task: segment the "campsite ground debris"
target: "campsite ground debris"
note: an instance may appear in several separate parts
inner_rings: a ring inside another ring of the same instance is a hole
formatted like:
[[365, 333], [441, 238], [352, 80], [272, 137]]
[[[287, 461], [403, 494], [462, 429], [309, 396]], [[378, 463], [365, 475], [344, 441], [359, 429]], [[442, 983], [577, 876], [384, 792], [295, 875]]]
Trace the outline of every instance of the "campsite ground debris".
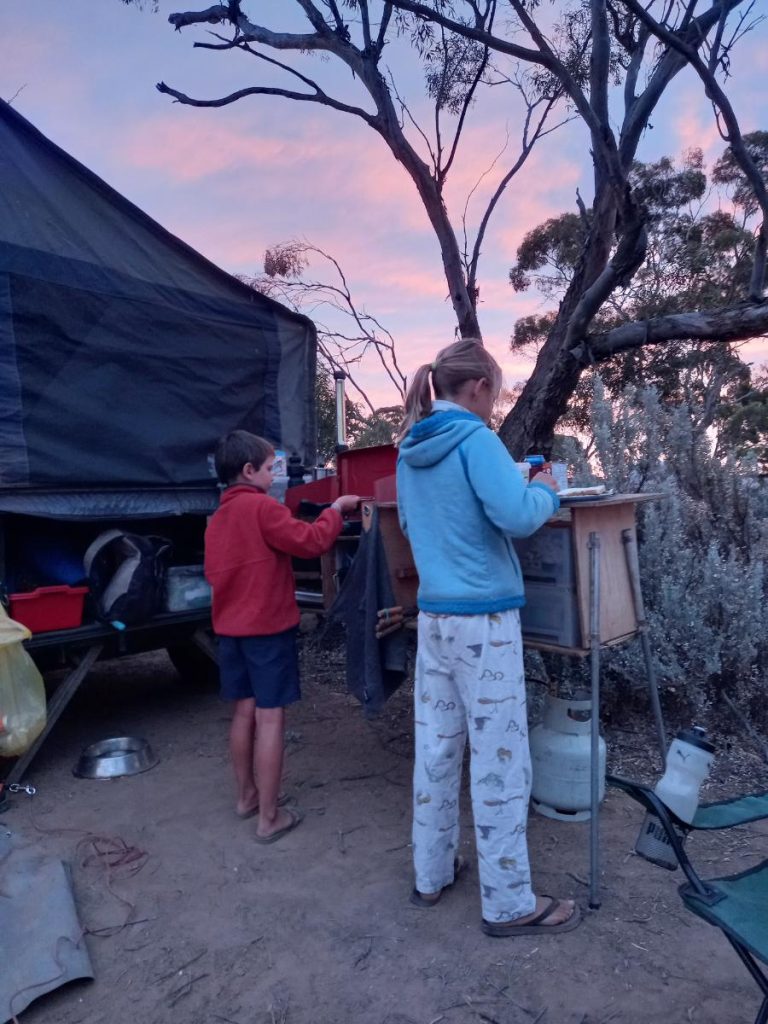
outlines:
[[[116, 891], [136, 907], [134, 926], [89, 945], [96, 973], [95, 983], [65, 987], [37, 1001], [25, 1011], [24, 1024], [101, 1024], [105, 1019], [234, 1024], [336, 1024], [340, 1020], [369, 1020], [383, 1024], [491, 1024], [638, 1024], [654, 1019], [687, 1020], [694, 1005], [696, 1024], [739, 1024], [758, 998], [720, 935], [685, 911], [677, 893], [679, 875], [655, 869], [631, 853], [642, 816], [622, 795], [609, 791], [601, 814], [603, 907], [558, 941], [542, 938], [500, 942], [482, 937], [476, 867], [433, 911], [417, 912], [407, 901], [413, 883], [410, 844], [411, 699], [407, 689], [395, 694], [378, 720], [368, 721], [344, 689], [343, 650], [324, 651], [310, 634], [301, 641], [304, 700], [288, 710], [295, 741], [285, 785], [301, 806], [314, 812], [276, 847], [254, 848], [252, 823], [235, 819], [226, 741], [228, 718], [214, 693], [180, 679], [162, 654], [99, 665], [38, 755], [33, 775], [41, 790], [34, 803], [17, 801], [5, 819], [16, 835], [65, 860], [73, 860], [78, 841], [98, 829], [150, 854], [147, 869], [114, 882]], [[588, 827], [531, 816], [529, 830], [534, 878], [539, 891], [583, 899]], [[163, 758], [156, 771], [106, 785], [73, 779], [68, 770], [84, 745], [112, 732], [146, 735]], [[650, 714], [636, 708], [628, 722], [613, 712], [605, 726], [610, 770], [652, 782], [658, 773]], [[721, 732], [716, 732], [718, 751], [706, 799], [768, 785], [768, 771], [753, 746]], [[736, 831], [730, 838], [697, 835], [689, 840], [699, 859], [740, 871], [768, 853], [768, 822]], [[82, 919], [91, 922], [105, 911], [104, 873], [88, 868], [74, 873]], [[475, 859], [466, 789], [462, 795], [462, 852]]]
[[365, 824], [361, 824], [349, 829], [343, 830], [338, 830], [337, 834], [339, 843], [339, 849], [341, 854], [346, 854], [345, 837], [354, 833], [367, 827]]

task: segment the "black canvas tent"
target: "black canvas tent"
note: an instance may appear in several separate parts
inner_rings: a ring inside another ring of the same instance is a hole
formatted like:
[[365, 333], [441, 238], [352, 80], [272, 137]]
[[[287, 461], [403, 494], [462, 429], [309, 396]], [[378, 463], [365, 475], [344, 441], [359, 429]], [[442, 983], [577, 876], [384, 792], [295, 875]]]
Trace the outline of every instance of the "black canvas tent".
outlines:
[[215, 492], [211, 456], [217, 436], [239, 426], [264, 436], [311, 466], [315, 452], [314, 392], [316, 337], [311, 321], [258, 294], [196, 253], [45, 137], [8, 105], [0, 100], [0, 510], [62, 516], [131, 514], [132, 505], [146, 512], [201, 510]]

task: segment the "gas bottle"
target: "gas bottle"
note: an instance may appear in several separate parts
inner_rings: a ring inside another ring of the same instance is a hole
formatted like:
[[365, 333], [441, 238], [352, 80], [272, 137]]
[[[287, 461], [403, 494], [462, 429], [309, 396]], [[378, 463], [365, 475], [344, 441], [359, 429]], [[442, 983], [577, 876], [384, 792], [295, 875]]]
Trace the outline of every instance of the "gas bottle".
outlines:
[[[582, 821], [590, 819], [591, 795], [591, 701], [556, 697], [547, 694], [542, 722], [530, 731], [530, 745], [532, 768], [531, 804], [538, 813], [551, 818], [569, 821]], [[599, 798], [603, 799], [605, 784], [606, 744], [600, 736], [599, 743]]]
[[[679, 819], [687, 824], [692, 822], [698, 807], [700, 788], [707, 776], [714, 757], [715, 747], [706, 737], [706, 729], [694, 725], [691, 729], [679, 731], [668, 750], [665, 773], [654, 788], [655, 794]], [[670, 870], [676, 870], [678, 862], [665, 830], [656, 816], [647, 812], [635, 848], [636, 852], [648, 860]], [[681, 842], [686, 837], [680, 831]]]

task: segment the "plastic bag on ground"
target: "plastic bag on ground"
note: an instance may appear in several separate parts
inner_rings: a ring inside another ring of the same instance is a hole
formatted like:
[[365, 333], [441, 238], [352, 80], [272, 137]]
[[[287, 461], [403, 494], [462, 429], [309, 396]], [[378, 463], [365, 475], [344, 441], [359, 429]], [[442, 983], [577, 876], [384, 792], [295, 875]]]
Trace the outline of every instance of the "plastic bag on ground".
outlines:
[[25, 752], [34, 742], [46, 726], [46, 698], [42, 675], [21, 643], [32, 635], [27, 628], [10, 618], [0, 605], [0, 757], [15, 757]]

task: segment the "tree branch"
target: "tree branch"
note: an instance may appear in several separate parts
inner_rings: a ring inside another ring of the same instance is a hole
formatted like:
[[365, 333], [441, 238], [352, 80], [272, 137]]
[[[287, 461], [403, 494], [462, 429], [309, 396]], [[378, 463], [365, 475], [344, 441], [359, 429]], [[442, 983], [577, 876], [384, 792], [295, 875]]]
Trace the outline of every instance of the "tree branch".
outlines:
[[609, 124], [608, 97], [608, 87], [610, 52], [610, 36], [607, 17], [606, 0], [591, 0], [591, 21], [592, 43], [590, 66], [590, 103], [598, 121], [607, 129]]
[[377, 127], [376, 118], [360, 108], [352, 107], [322, 93], [314, 95], [306, 94], [285, 89], [272, 87], [251, 87], [242, 89], [223, 97], [210, 100], [204, 100], [196, 99], [170, 87], [164, 82], [156, 83], [156, 89], [161, 93], [169, 95], [182, 104], [198, 107], [220, 107], [228, 105], [245, 97], [255, 95], [266, 95], [277, 96], [297, 101], [315, 102], [339, 111], [357, 116], [373, 127]]
[[621, 325], [604, 333], [589, 335], [570, 353], [584, 365], [588, 365], [592, 358], [596, 361], [603, 361], [618, 353], [653, 344], [662, 344], [673, 341], [716, 342], [726, 343], [756, 338], [768, 332], [768, 301], [754, 304], [743, 304], [713, 310], [664, 315]]
[[214, 24], [229, 22], [236, 28], [245, 41], [258, 42], [276, 49], [314, 50], [321, 48], [328, 48], [327, 42], [318, 34], [275, 33], [263, 27], [252, 24], [236, 7], [237, 15], [233, 18], [231, 9], [226, 5], [220, 4], [199, 12], [185, 12], [169, 14], [168, 22], [178, 31], [185, 27], [207, 23]]
[[[629, 115], [625, 119], [622, 129], [619, 144], [619, 151], [623, 167], [628, 170], [634, 159], [641, 135], [645, 128], [652, 113], [670, 82], [686, 66], [686, 61], [679, 52], [670, 50], [658, 65], [644, 91], [636, 100]], [[685, 39], [698, 49], [703, 43], [712, 27], [717, 23], [723, 10], [731, 11], [745, 0], [714, 0], [711, 8], [686, 24]]]
[[763, 217], [757, 238], [748, 298], [754, 302], [761, 302], [763, 294], [766, 258], [766, 229], [768, 225], [768, 189], [761, 173], [744, 142], [738, 121], [730, 101], [719, 84], [712, 69], [705, 64], [696, 50], [683, 41], [675, 34], [657, 23], [636, 0], [622, 0], [625, 4], [648, 29], [670, 48], [682, 55], [698, 74], [704, 86], [706, 94], [719, 111], [726, 126], [727, 132], [726, 140], [729, 144], [735, 160], [751, 185]]

